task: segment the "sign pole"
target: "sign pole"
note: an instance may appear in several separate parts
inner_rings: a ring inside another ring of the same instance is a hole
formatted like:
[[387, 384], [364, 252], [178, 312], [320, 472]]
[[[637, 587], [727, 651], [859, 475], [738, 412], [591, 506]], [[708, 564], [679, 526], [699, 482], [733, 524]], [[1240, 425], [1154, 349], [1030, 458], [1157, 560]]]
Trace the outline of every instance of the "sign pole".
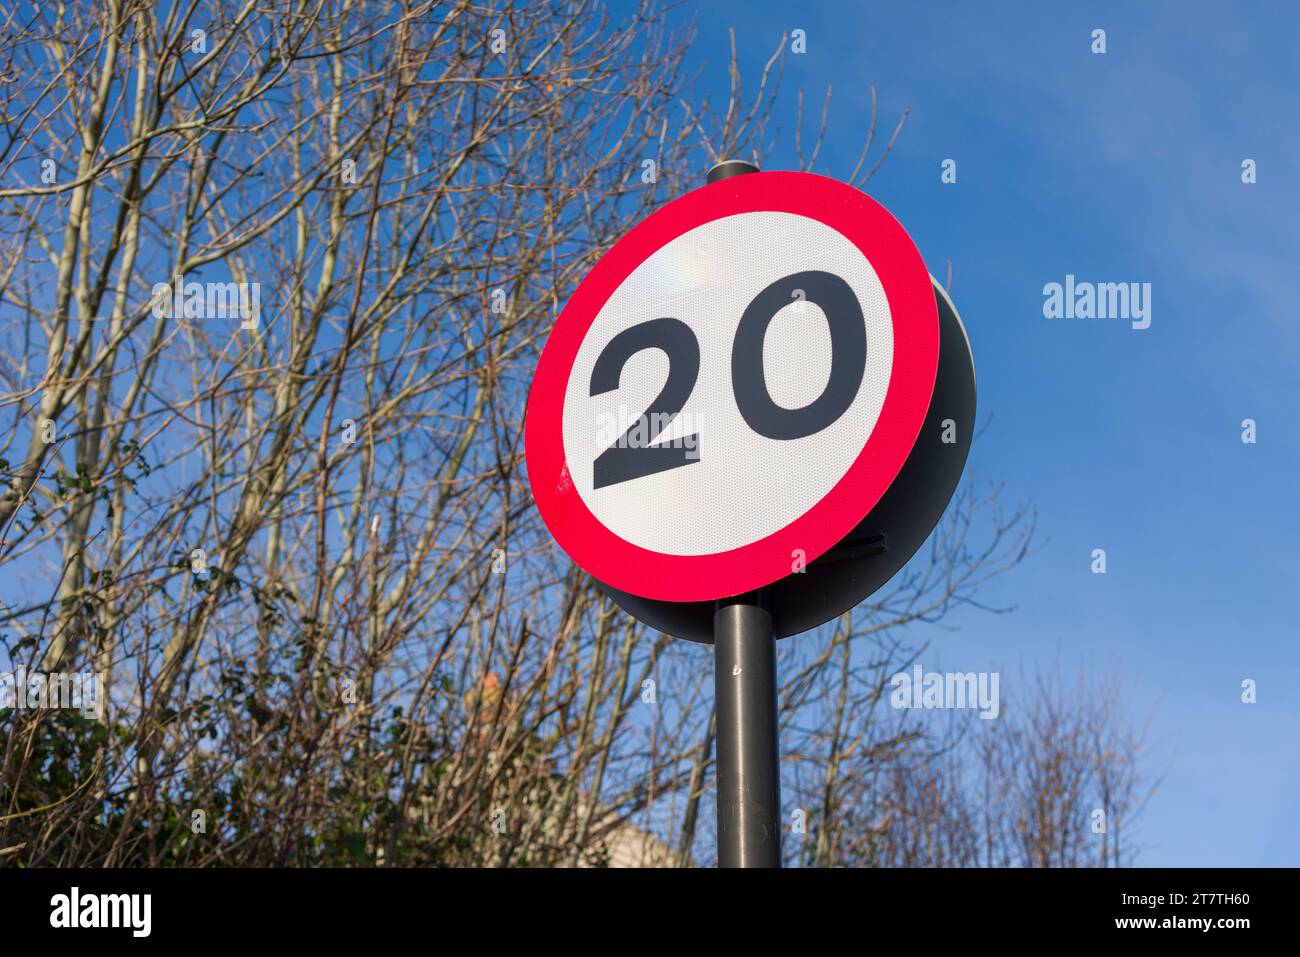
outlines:
[[717, 776], [718, 867], [780, 867], [779, 768], [775, 638], [771, 613], [765, 606], [763, 591], [715, 602], [714, 627]]
[[[715, 602], [714, 625], [717, 776], [717, 831], [719, 867], [781, 867], [781, 850], [775, 636], [764, 590]], [[757, 166], [735, 159], [718, 164], [708, 173], [708, 183], [757, 171]]]

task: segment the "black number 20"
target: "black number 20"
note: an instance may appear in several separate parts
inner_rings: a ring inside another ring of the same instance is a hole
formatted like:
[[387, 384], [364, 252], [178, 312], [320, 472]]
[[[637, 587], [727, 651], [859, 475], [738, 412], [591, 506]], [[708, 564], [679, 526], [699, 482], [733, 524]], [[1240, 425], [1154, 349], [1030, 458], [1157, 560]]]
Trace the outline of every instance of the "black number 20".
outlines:
[[[864, 375], [867, 345], [862, 312], [854, 292], [842, 278], [823, 271], [804, 271], [783, 278], [767, 286], [744, 310], [733, 344], [731, 363], [733, 389], [739, 411], [752, 430], [770, 439], [796, 440], [820, 432], [844, 415], [856, 395]], [[794, 410], [777, 405], [768, 390], [763, 361], [763, 344], [768, 327], [779, 310], [799, 297], [818, 305], [826, 317], [831, 339], [831, 372], [823, 392], [809, 404]], [[658, 318], [634, 326], [616, 335], [598, 357], [591, 376], [590, 393], [593, 397], [617, 389], [624, 366], [633, 355], [648, 348], [662, 349], [669, 361], [669, 374], [661, 392], [646, 411], [652, 431], [647, 440], [651, 443], [683, 408], [699, 376], [700, 352], [697, 338], [687, 325], [676, 318]], [[683, 443], [628, 445], [627, 432], [595, 459], [593, 488], [601, 488], [686, 465], [699, 459], [699, 435], [688, 436]]]

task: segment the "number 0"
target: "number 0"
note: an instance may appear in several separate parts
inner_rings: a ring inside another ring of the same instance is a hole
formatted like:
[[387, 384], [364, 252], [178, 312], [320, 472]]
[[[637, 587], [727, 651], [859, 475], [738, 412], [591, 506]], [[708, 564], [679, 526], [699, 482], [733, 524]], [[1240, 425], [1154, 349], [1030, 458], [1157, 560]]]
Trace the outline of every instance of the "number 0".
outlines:
[[[785, 277], [769, 285], [747, 306], [737, 330], [732, 351], [733, 388], [738, 407], [747, 424], [760, 435], [777, 440], [799, 439], [821, 431], [843, 416], [856, 396], [864, 374], [866, 358], [866, 334], [860, 305], [850, 286], [838, 276], [822, 271], [807, 271]], [[831, 337], [831, 375], [822, 393], [812, 403], [797, 409], [786, 409], [773, 401], [767, 386], [763, 361], [764, 339], [771, 322], [779, 310], [790, 303], [799, 290], [821, 308], [826, 317]]]

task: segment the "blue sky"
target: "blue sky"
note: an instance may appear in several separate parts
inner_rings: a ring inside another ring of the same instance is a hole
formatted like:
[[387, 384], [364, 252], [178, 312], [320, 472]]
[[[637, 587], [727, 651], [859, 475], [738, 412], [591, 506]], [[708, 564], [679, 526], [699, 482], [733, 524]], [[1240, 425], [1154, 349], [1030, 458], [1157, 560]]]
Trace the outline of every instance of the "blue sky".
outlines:
[[[868, 190], [904, 223], [936, 276], [953, 260], [953, 296], [971, 335], [978, 370], [980, 415], [993, 421], [972, 452], [969, 471], [978, 481], [1004, 481], [1010, 499], [1032, 501], [1039, 513], [1038, 552], [986, 595], [1018, 609], [1003, 617], [962, 615], [958, 631], [933, 636], [944, 667], [1120, 670], [1129, 715], [1150, 718], [1148, 768], [1167, 773], [1142, 822], [1140, 863], [1157, 866], [1300, 864], [1300, 676], [1296, 621], [1299, 445], [1293, 420], [1300, 338], [1291, 300], [1300, 254], [1295, 166], [1300, 159], [1300, 74], [1293, 48], [1300, 16], [1285, 5], [1062, 3], [755, 4], [732, 1], [686, 7], [700, 32], [690, 60], [715, 99], [724, 95], [727, 29], [734, 26], [748, 90], [784, 31], [806, 30], [807, 53], [789, 56], [776, 118], [781, 129], [765, 169], [794, 166], [794, 95], [803, 87], [815, 121], [826, 84], [834, 85], [829, 138], [815, 171], [847, 177], [861, 148], [872, 82], [878, 87], [886, 134], [904, 105], [912, 109], [905, 130]], [[1043, 286], [1071, 274], [1092, 282], [1151, 282], [1152, 327], [1136, 331], [1124, 322], [1044, 319]], [[1092, 549], [1107, 550], [1107, 575], [1091, 574]], [[940, 183], [941, 162], [957, 160], [957, 184]], [[1258, 443], [1242, 443], [1242, 419], [1257, 420]], [[1257, 681], [1258, 703], [1241, 703], [1241, 681]], [[1258, 183], [1242, 184], [1241, 162], [1256, 160]], [[1094, 28], [1106, 30], [1106, 54], [1090, 52]]]

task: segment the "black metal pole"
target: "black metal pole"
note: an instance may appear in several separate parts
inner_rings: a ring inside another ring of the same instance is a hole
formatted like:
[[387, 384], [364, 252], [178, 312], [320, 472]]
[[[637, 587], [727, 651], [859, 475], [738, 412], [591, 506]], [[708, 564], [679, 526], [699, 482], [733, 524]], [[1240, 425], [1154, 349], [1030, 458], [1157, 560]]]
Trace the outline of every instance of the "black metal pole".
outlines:
[[[781, 844], [775, 646], [773, 622], [763, 591], [715, 602], [714, 624], [717, 780], [718, 862], [720, 867], [781, 867]], [[708, 182], [759, 171], [755, 165], [733, 159], [718, 164], [709, 171]]]
[[781, 846], [775, 644], [772, 618], [761, 592], [716, 602], [714, 624], [717, 776], [718, 860], [719, 867], [781, 867]]

